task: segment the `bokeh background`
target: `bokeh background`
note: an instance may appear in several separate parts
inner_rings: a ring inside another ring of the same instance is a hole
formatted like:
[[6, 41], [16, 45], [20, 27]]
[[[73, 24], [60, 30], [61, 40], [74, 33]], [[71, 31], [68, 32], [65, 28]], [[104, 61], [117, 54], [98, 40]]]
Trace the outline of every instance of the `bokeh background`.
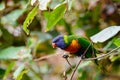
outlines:
[[[65, 0], [51, 0], [46, 10], [38, 10], [36, 15], [32, 21], [28, 28], [30, 30], [30, 34], [28, 35], [24, 32], [23, 28], [23, 24], [27, 16], [31, 10], [35, 7], [36, 3], [33, 5], [29, 4], [32, 2], [29, 0], [0, 0], [0, 80], [66, 80], [70, 78], [72, 71], [69, 66], [65, 59], [62, 58], [64, 51], [63, 51], [59, 49], [53, 49], [51, 45], [51, 42], [54, 37], [60, 34], [65, 35], [63, 34], [72, 35], [81, 35], [85, 37], [89, 38], [105, 28], [112, 26], [119, 26], [120, 24], [120, 0], [70, 0], [72, 1], [67, 0], [69, 5], [70, 6], [66, 5], [67, 10], [66, 11], [62, 18], [58, 21], [56, 25], [46, 32], [47, 18], [49, 13], [54, 10], [54, 9], [57, 5], [62, 3]], [[112, 53], [118, 53], [109, 57], [105, 57], [104, 59], [99, 60], [99, 66], [95, 65], [92, 61], [83, 61], [79, 66], [74, 76], [73, 80], [120, 80], [120, 57], [119, 53], [120, 49]], [[119, 45], [115, 45], [114, 41], [120, 42], [120, 38], [119, 32], [117, 35], [107, 41], [103, 43], [98, 43], [93, 45], [98, 49], [101, 49], [106, 51], [110, 51], [118, 46]], [[69, 60], [73, 67], [78, 63], [79, 59], [78, 57], [73, 57], [75, 58], [70, 58]]]

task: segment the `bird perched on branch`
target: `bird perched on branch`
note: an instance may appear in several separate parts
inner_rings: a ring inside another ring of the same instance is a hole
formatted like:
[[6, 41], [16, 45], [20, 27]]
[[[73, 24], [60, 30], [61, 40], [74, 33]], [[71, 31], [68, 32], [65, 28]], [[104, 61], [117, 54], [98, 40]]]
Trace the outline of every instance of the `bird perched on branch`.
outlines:
[[61, 48], [61, 49], [66, 51], [70, 53], [72, 55], [79, 56], [83, 56], [85, 58], [95, 57], [97, 55], [95, 55], [97, 51], [92, 45], [90, 41], [87, 39], [81, 36], [69, 35], [71, 36], [63, 35], [65, 36], [61, 35], [59, 35], [53, 39], [52, 44], [53, 48], [57, 48], [55, 47]]

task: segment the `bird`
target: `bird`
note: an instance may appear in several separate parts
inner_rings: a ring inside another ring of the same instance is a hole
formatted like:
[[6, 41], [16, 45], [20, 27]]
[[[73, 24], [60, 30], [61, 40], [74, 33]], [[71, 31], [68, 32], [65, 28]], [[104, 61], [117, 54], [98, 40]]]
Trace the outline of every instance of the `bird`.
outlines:
[[53, 37], [52, 44], [53, 49], [54, 48], [58, 47], [59, 48], [70, 53], [70, 55], [78, 56], [79, 57], [84, 56], [81, 58], [87, 58], [96, 57], [97, 50], [96, 50], [88, 39], [82, 36], [74, 35], [60, 35], [56, 36], [54, 39]]

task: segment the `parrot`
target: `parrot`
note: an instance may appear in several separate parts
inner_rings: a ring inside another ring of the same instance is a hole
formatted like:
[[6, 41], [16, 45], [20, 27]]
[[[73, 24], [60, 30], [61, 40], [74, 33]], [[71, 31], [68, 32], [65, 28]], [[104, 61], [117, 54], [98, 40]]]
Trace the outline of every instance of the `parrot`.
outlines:
[[61, 49], [70, 53], [70, 55], [79, 56], [84, 56], [82, 57], [87, 58], [96, 57], [97, 50], [96, 50], [88, 39], [82, 36], [74, 35], [59, 35], [53, 39], [52, 42], [52, 47], [55, 48], [57, 47]]

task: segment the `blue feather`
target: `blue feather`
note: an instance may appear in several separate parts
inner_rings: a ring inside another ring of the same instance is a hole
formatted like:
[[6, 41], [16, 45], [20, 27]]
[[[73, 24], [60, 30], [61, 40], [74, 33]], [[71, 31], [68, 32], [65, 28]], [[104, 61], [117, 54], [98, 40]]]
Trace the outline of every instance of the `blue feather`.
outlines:
[[56, 46], [62, 49], [65, 49], [67, 46], [65, 42], [63, 37], [65, 36], [60, 35], [56, 37], [55, 37], [52, 42], [56, 44]]

